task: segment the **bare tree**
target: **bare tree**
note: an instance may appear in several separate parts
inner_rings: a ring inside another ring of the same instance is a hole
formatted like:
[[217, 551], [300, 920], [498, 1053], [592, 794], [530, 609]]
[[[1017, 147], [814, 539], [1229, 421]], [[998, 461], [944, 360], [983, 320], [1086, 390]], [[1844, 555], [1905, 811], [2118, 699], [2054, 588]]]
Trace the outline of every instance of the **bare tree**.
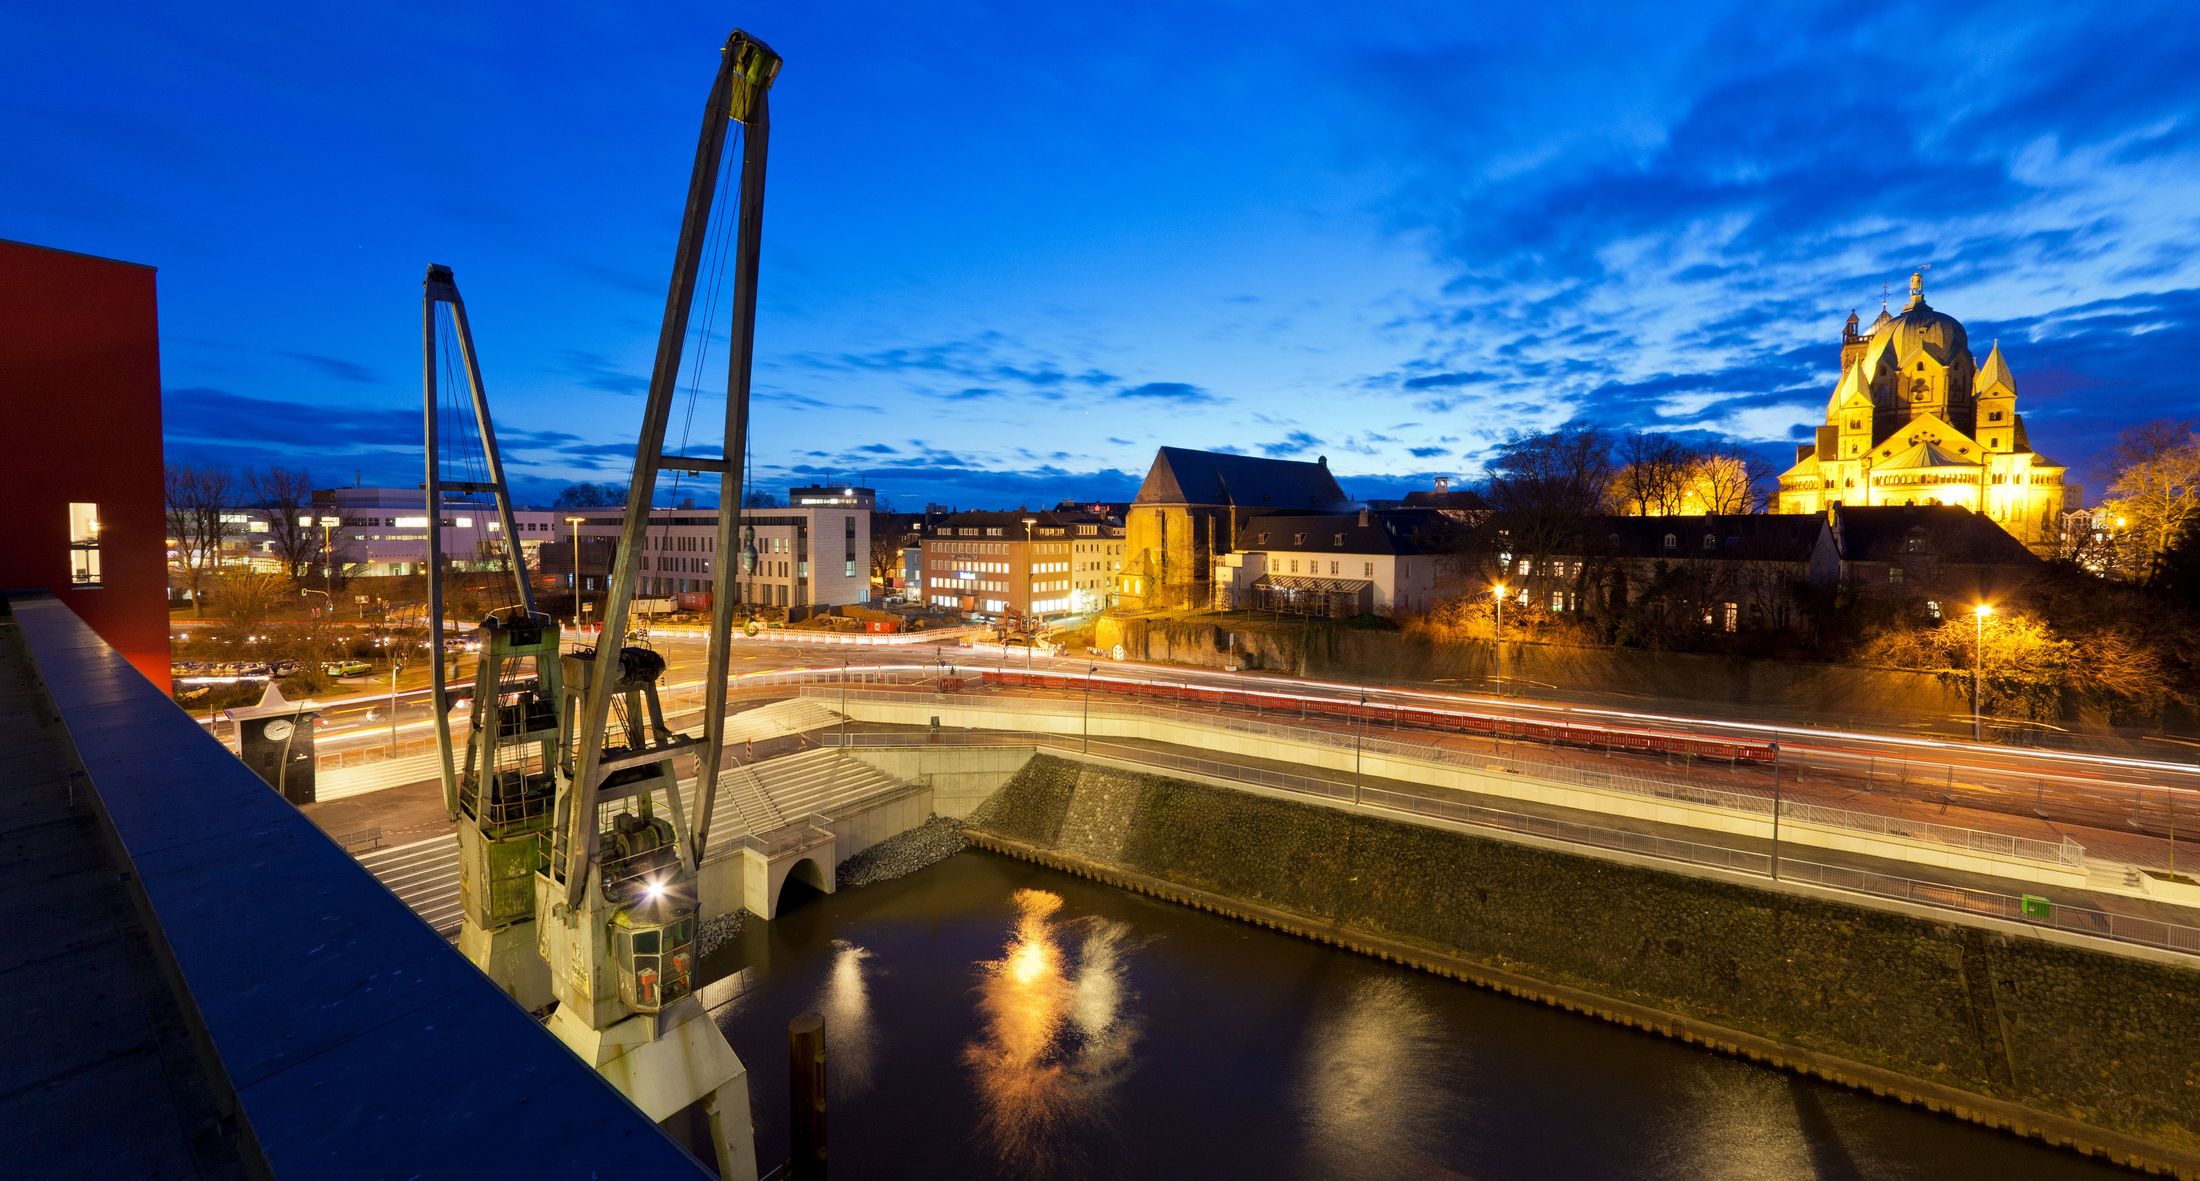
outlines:
[[902, 549], [901, 531], [893, 514], [873, 512], [870, 539], [870, 572], [872, 581], [883, 588], [889, 586], [898, 572], [898, 564]]
[[294, 583], [303, 583], [319, 562], [323, 535], [312, 513], [311, 481], [307, 470], [271, 466], [264, 471], [247, 470], [244, 474], [244, 502], [267, 519], [270, 545], [275, 556], [282, 562]]
[[1692, 449], [1664, 432], [1637, 431], [1620, 439], [1618, 449], [1620, 466], [1614, 484], [1612, 499], [1624, 515], [1663, 516], [1682, 513], [1682, 502], [1688, 488], [1688, 474], [1697, 457]]
[[212, 466], [168, 465], [164, 473], [167, 531], [176, 545], [177, 560], [199, 616], [204, 617], [204, 592], [210, 576], [220, 568], [223, 546], [233, 529], [223, 516], [234, 496], [234, 480], [228, 470]]
[[2134, 573], [2144, 576], [2200, 514], [2200, 433], [2193, 422], [2162, 419], [2134, 426], [2121, 433], [2107, 455], [2108, 466], [2115, 474], [2108, 490], [2111, 504], [2103, 506], [2125, 520], [2122, 538], [2128, 548], [2122, 556]]
[[1595, 426], [1571, 424], [1540, 434], [1515, 434], [1498, 446], [1488, 464], [1488, 497], [1498, 513], [1530, 513], [1577, 517], [1600, 514], [1607, 507], [1613, 477], [1612, 442]]
[[1773, 474], [1763, 461], [1736, 449], [1713, 447], [1699, 453], [1690, 467], [1686, 483], [1691, 499], [1701, 504], [1703, 512], [1719, 515], [1737, 515], [1755, 512], [1763, 505], [1761, 490]]

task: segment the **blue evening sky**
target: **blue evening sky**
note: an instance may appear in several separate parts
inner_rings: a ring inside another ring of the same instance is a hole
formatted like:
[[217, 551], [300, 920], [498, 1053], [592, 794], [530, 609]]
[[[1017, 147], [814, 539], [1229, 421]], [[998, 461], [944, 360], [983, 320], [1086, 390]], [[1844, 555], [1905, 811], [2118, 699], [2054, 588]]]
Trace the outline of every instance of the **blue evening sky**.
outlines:
[[[1494, 439], [1572, 419], [1724, 435], [1789, 459], [1832, 390], [1840, 321], [1928, 262], [1928, 298], [1967, 323], [1976, 353], [2002, 339], [2036, 447], [2099, 487], [2091, 461], [2123, 425], [2200, 406], [2200, 20], [2181, 5], [1392, 4], [945, 3], [8, 5], [0, 13], [0, 235], [159, 266], [167, 438], [173, 459], [306, 465], [321, 482], [418, 482], [419, 277], [430, 260], [457, 268], [520, 495], [543, 500], [569, 479], [626, 479], [703, 98], [727, 29], [742, 23], [782, 52], [767, 207], [754, 446], [761, 486], [861, 478], [906, 508], [1128, 496], [1160, 443], [1329, 460], [1351, 492], [1367, 497], [1475, 472]], [[722, 351], [712, 351], [696, 422], [721, 414]]]

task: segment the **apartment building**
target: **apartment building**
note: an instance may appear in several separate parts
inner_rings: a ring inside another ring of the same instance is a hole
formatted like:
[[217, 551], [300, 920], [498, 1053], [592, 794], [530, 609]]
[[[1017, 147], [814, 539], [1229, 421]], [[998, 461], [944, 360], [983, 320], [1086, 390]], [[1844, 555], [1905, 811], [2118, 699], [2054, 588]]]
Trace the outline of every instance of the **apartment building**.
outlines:
[[[737, 582], [740, 603], [787, 609], [799, 615], [812, 608], [869, 602], [870, 585], [868, 568], [870, 511], [852, 500], [834, 504], [744, 510], [740, 519], [754, 549]], [[654, 509], [643, 539], [636, 592], [648, 597], [670, 597], [713, 591], [719, 516], [714, 509]], [[623, 509], [578, 509], [567, 515], [581, 518], [577, 528], [584, 545], [615, 546], [622, 525]], [[583, 557], [584, 576], [592, 572], [595, 562]]]
[[942, 517], [925, 533], [921, 548], [922, 598], [928, 604], [984, 615], [1000, 615], [1012, 610], [1046, 619], [1098, 610], [1107, 605], [1108, 587], [1123, 553], [1123, 529], [1119, 523], [1083, 511], [1051, 511], [965, 512]]

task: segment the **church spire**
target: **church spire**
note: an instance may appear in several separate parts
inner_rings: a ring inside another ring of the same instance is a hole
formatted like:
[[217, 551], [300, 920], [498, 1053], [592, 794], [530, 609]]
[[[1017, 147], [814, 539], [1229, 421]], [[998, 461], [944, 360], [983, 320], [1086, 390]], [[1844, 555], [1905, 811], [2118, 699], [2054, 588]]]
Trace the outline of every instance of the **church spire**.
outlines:
[[2015, 388], [2013, 377], [2000, 351], [1997, 337], [1987, 359], [1978, 369], [1974, 382], [1974, 388], [1980, 397], [1989, 396], [1990, 392], [1999, 389], [2008, 391], [2013, 397]]
[[1905, 308], [1906, 312], [1913, 310], [1925, 304], [1923, 289], [1923, 269], [1929, 269], [1931, 264], [1924, 264], [1914, 271], [1910, 283], [1910, 298]]

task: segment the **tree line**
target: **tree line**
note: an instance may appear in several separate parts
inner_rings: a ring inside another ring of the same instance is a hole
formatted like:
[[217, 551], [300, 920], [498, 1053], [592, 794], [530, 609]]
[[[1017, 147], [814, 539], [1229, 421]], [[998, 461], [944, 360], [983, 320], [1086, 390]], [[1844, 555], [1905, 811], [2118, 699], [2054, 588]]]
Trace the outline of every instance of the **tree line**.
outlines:
[[[1623, 560], [1607, 552], [1591, 519], [1607, 515], [1676, 516], [1761, 511], [1770, 468], [1741, 452], [1644, 433], [1617, 435], [1584, 424], [1510, 437], [1496, 449], [1482, 492], [1490, 513], [1477, 526], [1457, 530], [1469, 591], [1417, 624], [1439, 635], [1489, 638], [1497, 620], [1488, 587], [1505, 582], [1516, 598], [1504, 611], [1507, 638], [1830, 661], [1927, 673], [1968, 694], [1973, 667], [1982, 670], [1982, 710], [2011, 724], [2051, 724], [2091, 710], [2122, 723], [2160, 722], [2171, 707], [2200, 708], [2200, 434], [2191, 422], [2155, 421], [2125, 430], [2106, 455], [2106, 497], [2092, 513], [2093, 535], [2004, 585], [1984, 588], [1959, 563], [1892, 587], [1812, 586], [1798, 569], [1804, 552], [1779, 560]], [[1761, 626], [1731, 627], [1727, 610]], [[1972, 613], [1983, 597], [1993, 609], [1983, 620]]]
[[[168, 464], [163, 475], [167, 536], [174, 545], [173, 564], [202, 614], [205, 591], [226, 563], [225, 549], [244, 539], [264, 539], [268, 552], [294, 584], [302, 584], [316, 571], [332, 582], [341, 576], [346, 560], [334, 529], [322, 527], [312, 499], [313, 483], [306, 469], [277, 466], [235, 472], [217, 465]], [[264, 521], [265, 534], [252, 530], [245, 517]]]

